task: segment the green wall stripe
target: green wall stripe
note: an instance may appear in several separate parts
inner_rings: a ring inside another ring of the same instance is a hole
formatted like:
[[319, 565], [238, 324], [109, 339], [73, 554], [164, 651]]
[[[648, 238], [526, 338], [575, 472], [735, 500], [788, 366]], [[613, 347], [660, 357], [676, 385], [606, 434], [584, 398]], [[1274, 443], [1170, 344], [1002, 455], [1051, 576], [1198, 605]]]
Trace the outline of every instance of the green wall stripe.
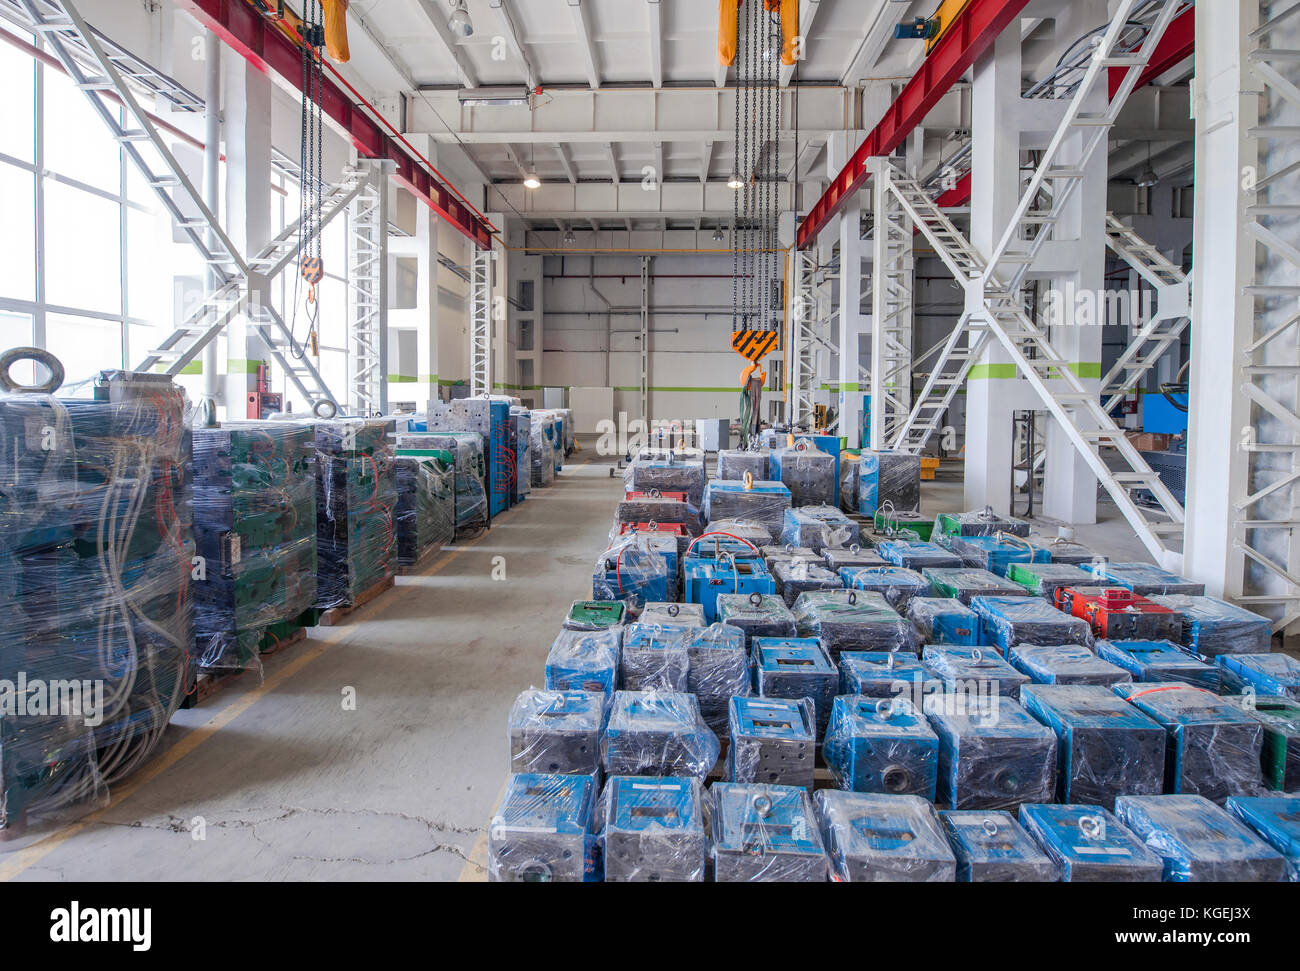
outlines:
[[258, 366], [268, 363], [259, 359], [227, 358], [227, 374], [257, 374]]

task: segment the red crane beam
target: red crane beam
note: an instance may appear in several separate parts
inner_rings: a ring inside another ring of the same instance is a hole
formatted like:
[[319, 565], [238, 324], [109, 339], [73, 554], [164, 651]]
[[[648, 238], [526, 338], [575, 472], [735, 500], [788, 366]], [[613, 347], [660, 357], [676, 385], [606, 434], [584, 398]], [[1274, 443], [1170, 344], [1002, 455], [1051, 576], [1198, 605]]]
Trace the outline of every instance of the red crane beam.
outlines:
[[[321, 110], [347, 133], [361, 157], [391, 160], [396, 166], [395, 176], [445, 220], [481, 248], [489, 248], [496, 228], [372, 107], [327, 63], [323, 62], [336, 79], [322, 78]], [[302, 77], [302, 51], [294, 41], [244, 0], [180, 0], [182, 6], [260, 71], [274, 73], [301, 91]]]
[[923, 120], [937, 103], [993, 43], [997, 36], [1018, 17], [1029, 0], [969, 0], [936, 43], [916, 74], [905, 86], [878, 125], [870, 132], [801, 223], [796, 236], [799, 249], [808, 246], [852, 195], [862, 188], [868, 177], [866, 163], [869, 158], [890, 155]]

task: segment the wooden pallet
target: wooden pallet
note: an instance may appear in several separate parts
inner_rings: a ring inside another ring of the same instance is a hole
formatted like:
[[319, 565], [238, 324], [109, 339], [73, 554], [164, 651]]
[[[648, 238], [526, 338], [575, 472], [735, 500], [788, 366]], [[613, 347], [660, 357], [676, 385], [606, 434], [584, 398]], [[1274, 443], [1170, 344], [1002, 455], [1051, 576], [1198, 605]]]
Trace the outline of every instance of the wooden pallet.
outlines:
[[440, 544], [432, 547], [419, 557], [416, 562], [408, 565], [397, 565], [397, 576], [407, 576], [422, 573], [443, 550], [443, 546]]
[[351, 613], [367, 604], [395, 585], [395, 578], [391, 576], [383, 579], [356, 596], [350, 604], [341, 605], [320, 611], [316, 621], [316, 626], [334, 626], [344, 622]]
[[[193, 690], [184, 698], [180, 706], [183, 709], [193, 708], [229, 687], [250, 669], [246, 668], [241, 670], [221, 670], [200, 672], [197, 676]], [[306, 628], [296, 627], [292, 632], [276, 641], [275, 637], [263, 638], [263, 645], [269, 642], [275, 645], [269, 651], [264, 645], [258, 657], [266, 657], [277, 654], [306, 638]]]

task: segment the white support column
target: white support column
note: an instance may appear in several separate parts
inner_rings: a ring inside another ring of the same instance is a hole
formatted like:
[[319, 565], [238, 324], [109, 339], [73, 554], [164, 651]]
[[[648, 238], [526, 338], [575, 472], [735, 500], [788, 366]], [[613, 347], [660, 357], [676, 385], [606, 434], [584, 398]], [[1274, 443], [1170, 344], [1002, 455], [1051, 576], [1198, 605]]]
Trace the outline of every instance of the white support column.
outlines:
[[[224, 107], [223, 118], [226, 158], [225, 203], [225, 226], [231, 240], [245, 254], [256, 253], [271, 240], [272, 83], [268, 77], [223, 43]], [[256, 390], [258, 364], [270, 365], [271, 353], [248, 314], [235, 316], [226, 327], [225, 419], [244, 418], [247, 392]], [[248, 300], [254, 304], [271, 305], [269, 282], [255, 267], [248, 280]], [[284, 374], [273, 374], [270, 379], [282, 392], [290, 390]], [[285, 272], [298, 274], [296, 260]], [[325, 268], [338, 273], [343, 267]]]
[[353, 415], [368, 416], [383, 414], [388, 411], [388, 271], [389, 176], [395, 167], [393, 162], [360, 162], [367, 174], [365, 187], [354, 201], [350, 214], [348, 255], [349, 323], [349, 410]]
[[[1012, 124], [1021, 89], [1021, 42], [1017, 30], [1003, 31], [990, 50], [974, 66], [972, 93], [972, 185], [970, 243], [985, 257], [992, 253], [1019, 200], [1019, 132]], [[967, 385], [965, 449], [964, 506], [969, 509], [990, 506], [1001, 515], [1009, 512], [1012, 477], [1012, 416], [1021, 382], [1011, 358], [998, 343], [990, 340], [971, 370]], [[966, 287], [966, 311], [983, 317], [985, 304], [978, 288]]]
[[870, 318], [861, 312], [863, 293], [863, 263], [870, 250], [868, 241], [863, 239], [861, 230], [863, 191], [843, 208], [839, 225], [840, 250], [838, 392], [839, 433], [849, 449], [860, 447], [863, 410], [863, 391], [860, 379], [861, 363], [860, 338], [870, 328]]
[[890, 188], [892, 170], [887, 159], [871, 159], [873, 201], [872, 266], [870, 448], [885, 449], [910, 411], [912, 370], [913, 256], [913, 225]]
[[[1209, 4], [1197, 8], [1195, 102], [1196, 150], [1187, 514], [1184, 573], [1207, 584], [1207, 593], [1242, 600], [1251, 608], [1276, 615], [1282, 627], [1295, 617], [1296, 575], [1296, 494], [1297, 427], [1295, 389], [1300, 254], [1295, 247], [1295, 219], [1300, 210], [1299, 178], [1287, 168], [1293, 160], [1294, 128], [1271, 136], [1267, 130], [1278, 125], [1296, 126], [1300, 103], [1294, 84], [1295, 61], [1286, 59], [1287, 51], [1300, 45], [1300, 22], [1294, 17], [1271, 28], [1261, 22], [1261, 5], [1254, 0], [1231, 4]], [[1281, 58], [1275, 65], [1263, 49], [1276, 49]], [[1277, 90], [1271, 90], [1283, 71], [1287, 76]]]

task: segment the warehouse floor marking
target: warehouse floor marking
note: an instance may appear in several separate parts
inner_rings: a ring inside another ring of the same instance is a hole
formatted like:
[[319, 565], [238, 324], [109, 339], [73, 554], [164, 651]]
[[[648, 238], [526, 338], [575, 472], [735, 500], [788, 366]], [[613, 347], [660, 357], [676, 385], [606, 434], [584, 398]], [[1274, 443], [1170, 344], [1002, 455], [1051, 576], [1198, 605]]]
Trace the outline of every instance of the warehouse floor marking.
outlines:
[[[295, 658], [257, 687], [238, 699], [165, 751], [154, 761], [111, 792], [108, 805], [14, 853], [0, 868], [0, 882], [10, 881], [44, 858], [69, 839], [93, 825], [111, 809], [128, 799], [137, 791], [176, 764], [257, 702], [350, 635], [358, 623], [366, 618], [379, 598], [359, 610], [354, 618], [339, 626], [336, 634], [319, 640], [318, 645]], [[434, 576], [452, 562], [459, 553], [470, 550], [492, 533], [489, 528], [463, 546], [451, 550], [450, 554], [416, 577]], [[394, 600], [423, 589], [414, 584], [398, 586]], [[500, 524], [524, 506], [516, 505], [497, 519]]]

